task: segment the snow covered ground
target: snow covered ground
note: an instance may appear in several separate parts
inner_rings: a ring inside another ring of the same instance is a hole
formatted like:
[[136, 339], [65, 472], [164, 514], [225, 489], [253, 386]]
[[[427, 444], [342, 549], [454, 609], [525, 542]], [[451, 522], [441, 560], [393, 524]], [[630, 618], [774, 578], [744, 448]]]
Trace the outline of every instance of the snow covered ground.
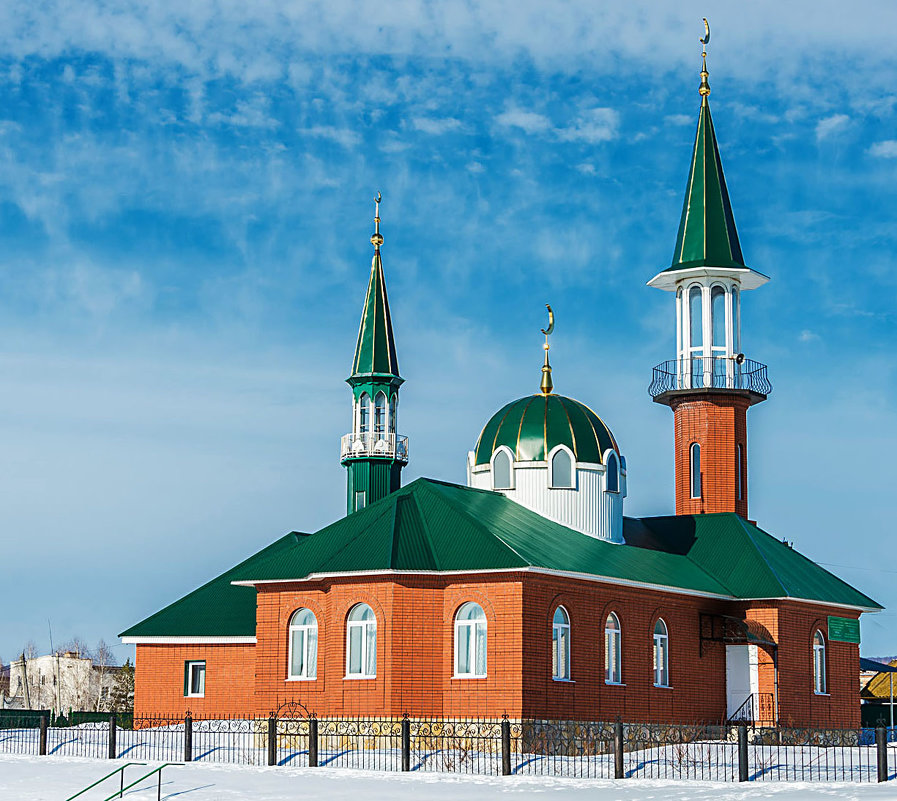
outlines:
[[[878, 801], [897, 799], [897, 784], [761, 783], [738, 784], [709, 782], [701, 783], [630, 779], [620, 781], [519, 776], [507, 777], [464, 777], [447, 774], [407, 774], [280, 767], [267, 768], [196, 763], [164, 769], [161, 798], [182, 801], [293, 801], [297, 798], [325, 798], [329, 801], [488, 801], [506, 798], [510, 801], [529, 798], [545, 801], [748, 801], [771, 798], [777, 801], [808, 801], [822, 798]], [[62, 801], [118, 766], [117, 762], [71, 757], [46, 758], [0, 754], [0, 798], [15, 801]], [[156, 798], [157, 788], [155, 778], [125, 793], [129, 801], [148, 801]], [[104, 793], [101, 786], [80, 797], [86, 801], [105, 799], [117, 788], [111, 785]], [[150, 771], [153, 765], [127, 768], [127, 782], [140, 776], [139, 770]]]

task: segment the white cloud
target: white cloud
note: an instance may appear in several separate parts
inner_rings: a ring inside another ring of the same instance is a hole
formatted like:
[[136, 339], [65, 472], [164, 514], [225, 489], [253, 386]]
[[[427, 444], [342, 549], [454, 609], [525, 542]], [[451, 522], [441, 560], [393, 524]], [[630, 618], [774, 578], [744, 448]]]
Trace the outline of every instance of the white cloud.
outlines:
[[845, 130], [850, 121], [850, 117], [845, 114], [838, 113], [824, 118], [817, 123], [815, 131], [817, 141], [821, 141]]
[[570, 126], [556, 130], [560, 139], [566, 141], [581, 141], [592, 144], [611, 140], [616, 137], [619, 124], [619, 115], [616, 110], [606, 107], [596, 107], [582, 112]]
[[578, 165], [576, 169], [580, 172], [585, 175], [593, 176], [597, 174], [596, 167], [591, 163], [585, 162]]
[[801, 330], [799, 337], [799, 342], [807, 343], [820, 340], [820, 336], [816, 333], [808, 329]]
[[677, 126], [682, 125], [691, 125], [694, 121], [694, 117], [686, 114], [673, 114], [665, 117], [665, 123], [669, 125], [673, 125]]
[[869, 155], [881, 158], [897, 158], [897, 140], [884, 140], [875, 143], [870, 146], [868, 150]]
[[482, 174], [485, 170], [484, 166], [480, 162], [474, 161], [467, 163], [466, 168], [470, 173], [475, 174]]
[[533, 134], [545, 132], [551, 127], [551, 123], [548, 117], [538, 113], [516, 108], [510, 108], [495, 118], [497, 123], [501, 126], [518, 128], [529, 134]]
[[439, 136], [452, 131], [456, 131], [462, 128], [461, 121], [453, 117], [436, 118], [430, 117], [417, 117], [412, 120], [412, 125], [414, 129], [431, 135]]
[[318, 125], [298, 130], [298, 133], [307, 135], [312, 137], [330, 140], [335, 142], [347, 149], [352, 149], [362, 142], [360, 135], [356, 132], [350, 129], [331, 126]]

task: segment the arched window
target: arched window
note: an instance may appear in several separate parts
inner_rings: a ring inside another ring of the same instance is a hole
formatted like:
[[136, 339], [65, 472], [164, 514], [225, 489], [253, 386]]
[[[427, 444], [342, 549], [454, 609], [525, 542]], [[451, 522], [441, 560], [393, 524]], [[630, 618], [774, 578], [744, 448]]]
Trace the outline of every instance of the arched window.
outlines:
[[699, 286], [693, 286], [689, 291], [688, 301], [689, 305], [689, 317], [690, 347], [693, 356], [701, 356], [700, 352], [703, 348], [703, 330], [702, 307], [702, 288]]
[[497, 452], [493, 458], [492, 468], [493, 484], [493, 489], [499, 490], [513, 488], [513, 475], [512, 460], [508, 451], [502, 449]]
[[390, 399], [389, 406], [389, 432], [395, 434], [397, 429], [396, 414], [397, 395], [393, 395]]
[[724, 352], [726, 347], [726, 318], [725, 289], [720, 286], [714, 286], [711, 290], [711, 314], [712, 346], [714, 350], [719, 350]]
[[461, 677], [486, 677], [487, 638], [487, 623], [485, 614], [481, 606], [473, 602], [467, 602], [460, 607], [455, 617], [455, 675]]
[[658, 619], [654, 629], [653, 640], [654, 678], [654, 685], [658, 687], [669, 687], [669, 652], [668, 643], [669, 639], [667, 626], [662, 619]]
[[377, 435], [383, 435], [386, 431], [386, 395], [382, 391], [377, 393], [375, 398], [374, 421], [374, 430]]
[[690, 447], [690, 494], [691, 498], [701, 498], [702, 494], [701, 469], [701, 448], [699, 443], [693, 443]]
[[318, 625], [314, 614], [307, 607], [294, 612], [289, 625], [289, 671], [288, 675], [290, 679], [316, 679], [317, 657]]
[[556, 680], [570, 680], [570, 628], [569, 617], [563, 606], [559, 606], [554, 613], [552, 625], [552, 677]]
[[612, 453], [607, 457], [605, 487], [606, 491], [611, 492], [619, 492], [620, 487], [619, 476], [619, 465], [615, 454]]
[[816, 630], [813, 639], [813, 668], [814, 692], [818, 694], [823, 694], [827, 693], [826, 684], [825, 638], [820, 630]]
[[551, 459], [551, 471], [550, 486], [553, 488], [574, 488], [574, 484], [573, 461], [568, 451], [560, 447], [553, 455]]
[[370, 397], [365, 391], [359, 398], [358, 407], [358, 429], [359, 433], [364, 434], [368, 433], [369, 429], [369, 415]]
[[613, 684], [622, 684], [622, 667], [621, 626], [615, 613], [611, 612], [606, 619], [605, 628], [605, 653], [606, 683]]
[[347, 622], [347, 676], [355, 678], [374, 678], [376, 674], [377, 641], [376, 618], [373, 611], [367, 604], [361, 603], [352, 608], [349, 614]]

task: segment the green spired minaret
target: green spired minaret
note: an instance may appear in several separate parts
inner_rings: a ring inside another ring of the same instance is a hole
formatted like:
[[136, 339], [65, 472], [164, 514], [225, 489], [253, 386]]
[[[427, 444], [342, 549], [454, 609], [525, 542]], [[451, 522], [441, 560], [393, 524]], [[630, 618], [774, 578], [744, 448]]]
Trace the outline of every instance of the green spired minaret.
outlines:
[[371, 238], [374, 249], [369, 283], [363, 309], [351, 375], [347, 380], [353, 391], [353, 431], [341, 438], [341, 462], [347, 469], [347, 510], [349, 514], [381, 499], [401, 486], [401, 471], [408, 460], [408, 438], [397, 434], [398, 391], [404, 380], [400, 377], [380, 250], [384, 240], [380, 232], [379, 206], [382, 198], [378, 192], [375, 202], [375, 231]]

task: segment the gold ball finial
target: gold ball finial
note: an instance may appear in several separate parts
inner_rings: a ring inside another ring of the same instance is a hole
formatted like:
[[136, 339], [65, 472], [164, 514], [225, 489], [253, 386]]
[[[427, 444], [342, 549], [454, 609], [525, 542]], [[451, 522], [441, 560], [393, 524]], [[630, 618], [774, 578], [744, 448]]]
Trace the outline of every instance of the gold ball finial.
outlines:
[[379, 190], [375, 198], [375, 231], [370, 240], [375, 249], [375, 252], [379, 252], [380, 247], [383, 243], [384, 239], [379, 230], [380, 223], [379, 208], [382, 198], [381, 194]]
[[707, 54], [706, 47], [710, 40], [710, 30], [708, 20], [703, 17], [705, 32], [705, 36], [699, 39], [702, 45], [702, 58], [701, 83], [699, 89], [699, 93], [701, 97], [706, 99], [709, 95], [711, 91], [708, 79], [709, 75], [707, 70], [706, 59]]

